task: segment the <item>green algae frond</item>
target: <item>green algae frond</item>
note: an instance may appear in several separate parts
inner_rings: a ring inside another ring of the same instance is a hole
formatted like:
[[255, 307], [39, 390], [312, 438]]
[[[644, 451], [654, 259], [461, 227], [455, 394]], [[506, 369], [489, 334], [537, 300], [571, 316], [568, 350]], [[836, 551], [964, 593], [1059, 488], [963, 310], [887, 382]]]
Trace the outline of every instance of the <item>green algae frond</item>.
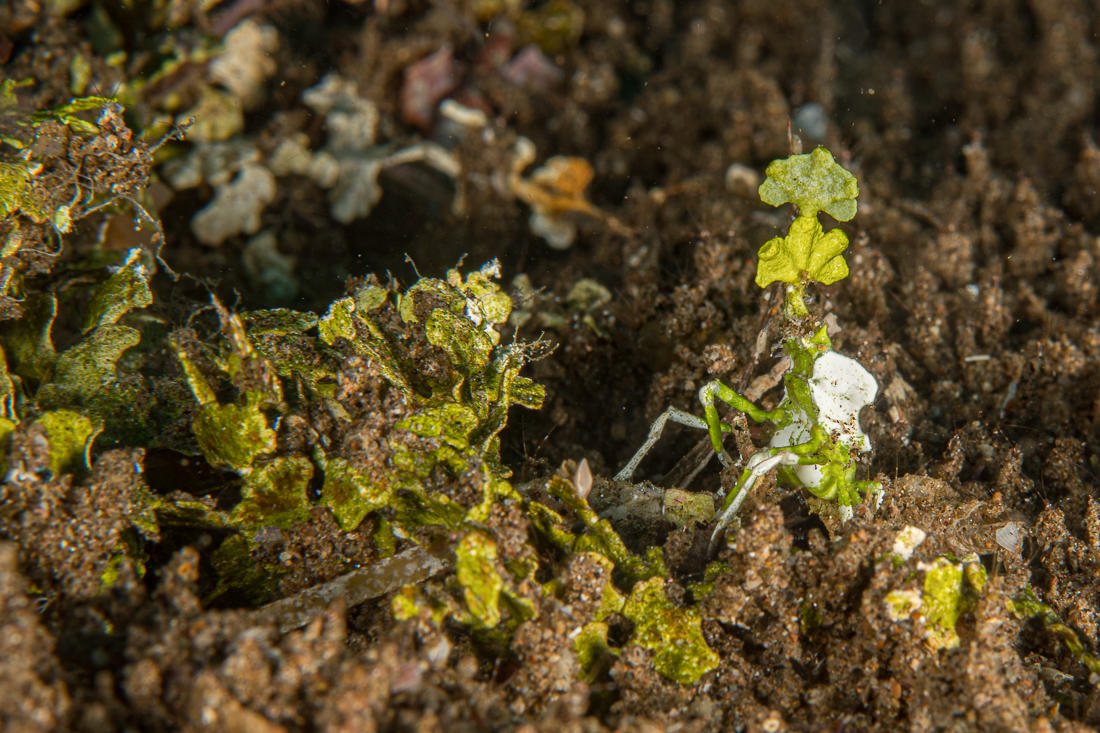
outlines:
[[808, 154], [793, 155], [785, 159], [773, 161], [766, 169], [766, 178], [759, 188], [761, 201], [777, 207], [790, 202], [798, 207], [800, 217], [816, 217], [818, 211], [824, 211], [839, 221], [850, 221], [857, 212], [858, 183], [855, 176], [838, 164], [829, 150], [819, 146]]
[[456, 575], [458, 582], [462, 585], [467, 608], [476, 623], [489, 628], [497, 626], [501, 620], [500, 601], [505, 582], [495, 568], [498, 558], [496, 544], [485, 534], [478, 532], [470, 532], [463, 537], [456, 548]]
[[384, 475], [374, 475], [357, 469], [345, 459], [337, 457], [327, 458], [320, 452], [315, 458], [323, 474], [323, 482], [321, 490], [321, 502], [331, 509], [340, 527], [346, 531], [350, 531], [357, 527], [369, 513], [386, 507], [392, 499], [394, 486], [390, 478]]
[[288, 528], [294, 524], [308, 519], [310, 507], [307, 489], [314, 472], [313, 462], [303, 456], [288, 455], [279, 457], [259, 465], [245, 477], [242, 487], [242, 499], [232, 513], [233, 520], [246, 527], [272, 526]]
[[1047, 632], [1060, 639], [1069, 652], [1094, 675], [1100, 675], [1100, 656], [1090, 652], [1075, 631], [1064, 623], [1050, 607], [1039, 600], [1033, 588], [1027, 587], [1008, 603], [1009, 609], [1017, 618], [1024, 620], [1035, 619], [1039, 621]]
[[814, 217], [799, 216], [794, 221], [785, 237], [775, 237], [764, 244], [759, 251], [759, 264], [755, 282], [758, 286], [764, 288], [776, 281], [798, 283], [803, 277], [826, 284], [832, 284], [848, 276], [849, 269], [842, 255], [849, 243], [847, 236], [837, 228], [824, 233], [820, 222]]
[[81, 453], [91, 455], [91, 439], [101, 433], [108, 443], [139, 445], [149, 439], [150, 401], [139, 398], [144, 388], [132, 365], [124, 368], [121, 363], [125, 354], [141, 342], [141, 330], [121, 322], [127, 314], [147, 307], [152, 301], [147, 272], [139, 250], [130, 250], [104, 281], [91, 289], [90, 305], [82, 322], [82, 334], [71, 346], [59, 352], [54, 344], [53, 327], [63, 309], [68, 317], [74, 310], [50, 292], [25, 297], [23, 318], [7, 326], [0, 337], [4, 355], [0, 389], [3, 393], [3, 416], [13, 427], [26, 417], [51, 426], [51, 465], [65, 473], [82, 470], [90, 465], [89, 461], [73, 462], [70, 434], [90, 435], [87, 446], [81, 439]]
[[86, 333], [99, 327], [115, 325], [128, 312], [145, 308], [152, 304], [153, 296], [149, 284], [149, 272], [142, 258], [142, 250], [132, 249], [127, 254], [125, 259], [94, 292], [86, 308], [83, 329]]
[[963, 573], [962, 566], [942, 557], [936, 559], [925, 571], [922, 599], [922, 611], [926, 620], [927, 638], [929, 645], [935, 648], [951, 648], [959, 645], [959, 640], [955, 627], [964, 607], [963, 592]]
[[965, 559], [958, 564], [940, 556], [925, 568], [922, 599], [922, 612], [926, 621], [927, 643], [934, 649], [958, 647], [959, 641], [955, 626], [962, 614], [972, 611], [984, 588], [987, 575], [977, 558]]
[[581, 679], [590, 683], [594, 682], [609, 669], [615, 657], [619, 654], [618, 650], [611, 646], [608, 641], [609, 626], [603, 622], [591, 622], [583, 627], [574, 640], [574, 649], [576, 653], [578, 665], [581, 670]]
[[276, 447], [275, 435], [255, 398], [249, 398], [242, 405], [211, 403], [202, 405], [192, 424], [192, 428], [199, 446], [211, 466], [233, 469], [243, 474], [249, 474], [257, 458], [274, 452]]
[[668, 599], [664, 592], [665, 578], [653, 578], [636, 585], [625, 603], [623, 614], [636, 624], [633, 641], [653, 652], [655, 669], [664, 676], [685, 685], [694, 684], [700, 677], [718, 666], [719, 658], [703, 638], [698, 611], [692, 608], [678, 606]]
[[94, 422], [82, 414], [69, 410], [53, 410], [43, 414], [34, 422], [44, 428], [50, 444], [49, 458], [51, 471], [58, 476], [68, 474], [80, 473], [91, 466], [90, 456], [93, 440], [99, 431]]
[[853, 175], [837, 163], [827, 148], [819, 147], [810, 153], [773, 161], [766, 170], [767, 177], [758, 190], [763, 202], [776, 206], [792, 203], [798, 208], [798, 214], [786, 235], [769, 240], [759, 250], [756, 284], [763, 288], [778, 280], [787, 284], [786, 314], [794, 320], [810, 315], [802, 299], [808, 281], [832, 284], [848, 276], [848, 266], [842, 255], [850, 241], [841, 229], [824, 230], [817, 215], [822, 210], [840, 221], [849, 221], [857, 212], [858, 183]]
[[[116, 446], [148, 447], [152, 441], [154, 419], [172, 409], [154, 398], [142, 368], [144, 355], [139, 349], [148, 322], [130, 316], [152, 304], [145, 253], [135, 249], [125, 253], [99, 253], [77, 264], [84, 276], [55, 290], [25, 295], [22, 303], [23, 317], [0, 326], [0, 448], [4, 452], [0, 467], [7, 473], [8, 448], [19, 437], [45, 443], [46, 472], [35, 471], [41, 480], [67, 478], [73, 491], [84, 491], [81, 481], [102, 482], [103, 474], [96, 465], [99, 453]], [[126, 521], [113, 536], [113, 545], [99, 548], [108, 559], [98, 572], [104, 589], [117, 581], [126, 565], [143, 575], [147, 542], [159, 541], [162, 500], [138, 478], [127, 489]], [[142, 473], [141, 458], [133, 458], [132, 471]], [[68, 345], [59, 349], [55, 342], [55, 329]], [[25, 454], [14, 467], [23, 469], [27, 459]], [[170, 385], [162, 394], [171, 394]]]

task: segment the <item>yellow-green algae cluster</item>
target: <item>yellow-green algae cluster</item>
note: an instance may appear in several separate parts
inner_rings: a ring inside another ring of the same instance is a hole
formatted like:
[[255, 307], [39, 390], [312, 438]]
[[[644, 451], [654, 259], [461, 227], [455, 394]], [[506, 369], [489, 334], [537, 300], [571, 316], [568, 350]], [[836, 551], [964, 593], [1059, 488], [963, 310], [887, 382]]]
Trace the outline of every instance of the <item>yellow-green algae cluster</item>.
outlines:
[[[79, 336], [66, 348], [59, 351], [54, 344], [53, 328], [59, 314], [59, 294], [38, 293], [25, 297], [23, 318], [7, 326], [0, 340], [0, 444], [4, 444], [21, 420], [28, 419], [43, 426], [51, 443], [50, 462], [54, 474], [75, 473], [86, 467], [93, 438], [107, 430], [105, 440], [138, 444], [148, 441], [150, 430], [146, 403], [136, 398], [139, 386], [119, 372], [118, 365], [125, 352], [141, 342], [138, 329], [119, 321], [130, 311], [147, 307], [153, 299], [147, 283], [148, 275], [139, 250], [132, 250], [104, 281], [93, 289], [86, 303]], [[6, 449], [0, 459], [6, 461]]]
[[[146, 384], [137, 372], [137, 362], [126, 363], [126, 354], [141, 342], [141, 330], [125, 321], [136, 311], [147, 307], [152, 302], [147, 265], [140, 250], [130, 250], [119, 263], [105, 269], [106, 277], [92, 287], [28, 294], [23, 301], [23, 317], [0, 329], [0, 474], [23, 470], [22, 465], [12, 465], [10, 447], [16, 431], [40, 432], [48, 443], [48, 478], [85, 474], [92, 464], [93, 443], [104, 445], [148, 445], [157, 429]], [[143, 486], [134, 487], [137, 508], [129, 517], [131, 529], [120, 537], [116, 548], [107, 548], [114, 556], [102, 579], [107, 586], [116, 578], [117, 562], [128, 556], [142, 573], [142, 540], [157, 541], [161, 535], [156, 511], [161, 502]], [[65, 321], [67, 347], [58, 349], [54, 329], [58, 321]]]
[[[181, 330], [172, 337], [173, 347], [198, 404], [191, 424], [197, 445], [209, 464], [235, 471], [242, 477], [241, 498], [227, 520], [243, 532], [218, 551], [216, 563], [245, 594], [257, 600], [256, 587], [271, 587], [244, 559], [254, 534], [265, 527], [292, 527], [318, 505], [328, 507], [344, 530], [353, 530], [369, 517], [374, 521], [374, 540], [384, 557], [409, 540], [448, 557], [454, 571], [437, 583], [409, 583], [394, 596], [393, 607], [399, 619], [427, 614], [438, 622], [450, 618], [470, 626], [484, 641], [505, 642], [516, 625], [537, 615], [540, 596], [560, 591], [560, 583], [537, 583], [537, 570], [558, 571], [531, 543], [520, 552], [505, 552], [490, 519], [494, 511], [518, 508], [543, 543], [555, 545], [565, 558], [589, 552], [621, 573], [622, 590], [608, 584], [603, 605], [577, 640], [585, 674], [606, 666], [606, 616], [618, 612], [635, 622], [634, 641], [653, 651], [656, 669], [672, 679], [689, 684], [717, 665], [717, 658], [704, 641], [696, 611], [673, 604], [664, 594], [665, 570], [659, 549], [651, 548], [644, 558], [630, 552], [608, 521], [599, 518], [568, 479], [556, 475], [546, 483], [547, 503], [521, 495], [507, 480], [509, 473], [500, 460], [499, 437], [512, 406], [540, 407], [544, 390], [519, 372], [543, 347], [538, 344], [501, 344], [498, 329], [509, 317], [512, 300], [495, 285], [496, 264], [464, 276], [454, 269], [442, 279], [423, 278], [403, 293], [370, 281], [317, 316], [283, 309], [233, 314], [215, 301], [221, 336], [216, 349]], [[328, 415], [348, 414], [345, 370], [352, 364], [370, 364], [397, 397], [392, 423], [382, 437], [386, 462], [368, 465], [319, 434], [308, 451], [288, 452], [280, 448], [280, 423], [322, 407]], [[431, 488], [440, 476], [474, 484], [478, 492], [464, 500]]]
[[792, 203], [797, 207], [797, 215], [785, 236], [772, 238], [760, 248], [756, 284], [763, 288], [776, 281], [787, 283], [786, 310], [791, 319], [809, 315], [803, 299], [805, 287], [809, 281], [831, 284], [848, 277], [849, 268], [842, 254], [848, 247], [849, 241], [846, 234], [837, 227], [825, 232], [817, 214], [824, 211], [839, 221], [850, 221], [857, 212], [858, 183], [854, 175], [836, 163], [830, 151], [822, 146], [809, 153], [773, 161], [766, 170], [766, 179], [759, 188], [759, 195], [764, 202], [774, 206]]
[[123, 107], [115, 99], [98, 96], [75, 97], [62, 104], [40, 108], [20, 98], [20, 89], [28, 96], [34, 81], [7, 79], [0, 81], [0, 322], [23, 314], [23, 297], [34, 291], [23, 286], [26, 277], [47, 272], [63, 250], [63, 239], [81, 219], [125, 199], [139, 209], [144, 222], [151, 220], [135, 197], [140, 196], [147, 184], [153, 149], [136, 139], [123, 120]]
[[[959, 561], [946, 556], [939, 556], [930, 563], [918, 565], [924, 575], [921, 590], [909, 589], [896, 589], [886, 594], [887, 614], [893, 621], [902, 621], [916, 614], [923, 621], [926, 645], [933, 650], [955, 648], [961, 642], [955, 627], [961, 617], [973, 611], [982, 595], [988, 578], [987, 572], [976, 556], [968, 556]], [[891, 562], [900, 567], [895, 555], [890, 557]]]
[[[532, 346], [499, 346], [496, 328], [508, 318], [510, 301], [482, 270], [463, 277], [453, 270], [446, 280], [424, 278], [404, 293], [372, 283], [333, 303], [324, 316], [282, 309], [233, 314], [215, 301], [214, 308], [220, 323], [220, 341], [215, 347], [182, 330], [170, 339], [198, 405], [191, 424], [196, 443], [208, 463], [240, 474], [242, 499], [231, 512], [230, 521], [248, 532], [272, 526], [286, 528], [307, 518], [313, 505], [328, 506], [342, 529], [352, 531], [373, 511], [380, 527], [375, 537], [384, 553], [391, 553], [398, 539], [413, 537], [424, 524], [457, 529], [470, 511], [487, 511], [507, 473], [499, 459], [499, 435], [512, 405], [539, 407], [543, 389], [518, 373], [530, 357]], [[377, 436], [384, 461], [372, 461], [340, 450], [334, 435], [350, 428], [347, 364], [375, 370], [396, 394], [394, 416], [387, 433]], [[474, 471], [480, 478], [484, 500], [476, 507], [464, 507], [443, 493], [428, 492], [423, 482], [437, 470], [456, 477]], [[297, 419], [308, 424], [319, 409], [337, 424], [325, 434], [311, 427], [309, 447], [290, 451], [280, 445], [280, 422]], [[433, 373], [420, 371], [431, 360]]]
[[[0, 460], [7, 461], [12, 435], [36, 425], [48, 439], [50, 471], [57, 476], [86, 474], [98, 447], [135, 446], [199, 455], [213, 468], [238, 476], [240, 500], [225, 508], [181, 491], [165, 496], [147, 490], [103, 577], [104, 586], [114, 583], [122, 559], [143, 570], [145, 542], [158, 542], [163, 528], [211, 530], [224, 539], [209, 558], [219, 578], [213, 597], [230, 590], [253, 604], [272, 600], [279, 570], [252, 560], [258, 537], [269, 528], [291, 529], [319, 507], [329, 511], [343, 530], [352, 532], [368, 519], [379, 558], [391, 557], [410, 544], [428, 548], [452, 569], [437, 583], [408, 583], [393, 599], [399, 618], [428, 613], [467, 624], [486, 640], [505, 642], [518, 624], [537, 615], [540, 597], [562, 591], [562, 581], [536, 582], [539, 577], [559, 577], [569, 559], [584, 554], [615, 570], [599, 608], [575, 640], [583, 675], [592, 679], [605, 672], [618, 650], [607, 644], [608, 618], [618, 613], [636, 624], [632, 640], [653, 652], [656, 669], [671, 679], [690, 684], [718, 664], [703, 638], [696, 610], [671, 602], [664, 593], [667, 573], [658, 548], [636, 556], [561, 475], [547, 481], [545, 502], [521, 494], [508, 482], [509, 472], [500, 460], [500, 435], [512, 406], [539, 408], [544, 389], [520, 373], [527, 362], [545, 352], [544, 344], [501, 344], [499, 329], [509, 318], [513, 302], [496, 284], [496, 263], [464, 275], [453, 269], [443, 278], [422, 278], [406, 290], [368, 280], [319, 315], [284, 308], [235, 313], [213, 299], [214, 329], [180, 328], [168, 335], [160, 319], [140, 315], [153, 303], [151, 255], [139, 249], [121, 254], [97, 253], [75, 266], [85, 274], [75, 287], [20, 293], [20, 317], [0, 328]], [[356, 373], [384, 384], [389, 412], [375, 422], [375, 458], [342, 447], [340, 436], [362, 429], [363, 416], [352, 416]], [[8, 236], [26, 223], [54, 229], [54, 213], [35, 210], [31, 173], [5, 169], [4, 212]], [[520, 553], [503, 551], [490, 517], [501, 508], [518, 510], [533, 532]], [[72, 134], [96, 134], [77, 122], [88, 105], [50, 112], [53, 123], [74, 125]], [[476, 487], [472, 499], [438, 489], [450, 481]], [[183, 420], [191, 435], [164, 429]], [[175, 361], [179, 371], [164, 371], [165, 358]], [[289, 426], [298, 426], [298, 440], [288, 440]]]
[[[921, 589], [896, 589], [886, 594], [887, 614], [894, 622], [915, 617], [923, 621], [925, 629], [925, 642], [932, 650], [949, 649], [959, 646], [960, 640], [956, 628], [958, 621], [965, 615], [973, 612], [982, 596], [988, 581], [988, 574], [978, 557], [971, 555], [958, 560], [948, 556], [937, 557], [930, 563], [921, 563], [918, 569], [924, 573]], [[1032, 587], [1026, 585], [1017, 595], [1007, 601], [1007, 608], [1018, 620], [1036, 622], [1043, 630], [1061, 641], [1067, 651], [1093, 674], [1100, 674], [1100, 658], [1089, 650], [1076, 631], [1062, 621], [1052, 608], [1041, 602]], [[905, 560], [892, 554], [889, 558], [895, 567], [903, 567]]]
[[593, 677], [618, 650], [608, 644], [606, 618], [613, 613], [620, 613], [635, 624], [631, 641], [653, 652], [654, 668], [664, 676], [683, 684], [691, 684], [718, 666], [719, 660], [703, 636], [697, 607], [675, 604], [665, 593], [668, 574], [660, 548], [649, 547], [644, 558], [631, 553], [608, 520], [600, 518], [576, 489], [574, 483], [561, 475], [555, 475], [546, 484], [546, 490], [584, 529], [575, 534], [566, 530], [562, 515], [543, 505], [532, 502], [529, 510], [542, 534], [567, 553], [589, 553], [624, 576], [622, 591], [609, 581], [604, 588], [601, 603], [593, 619], [581, 629], [574, 643], [582, 670], [586, 676]]

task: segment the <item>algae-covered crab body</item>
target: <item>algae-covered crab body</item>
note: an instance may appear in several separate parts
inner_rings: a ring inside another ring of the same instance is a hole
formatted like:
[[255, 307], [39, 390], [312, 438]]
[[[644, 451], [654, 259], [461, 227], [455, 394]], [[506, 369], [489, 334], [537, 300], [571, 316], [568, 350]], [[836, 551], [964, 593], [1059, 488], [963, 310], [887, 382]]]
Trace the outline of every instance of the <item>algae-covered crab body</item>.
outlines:
[[719, 460], [728, 468], [735, 464], [723, 446], [723, 437], [734, 429], [719, 416], [716, 401], [721, 401], [759, 423], [769, 423], [776, 428], [768, 446], [747, 459], [735, 489], [727, 497], [711, 541], [728, 525], [753, 486], [762, 477], [775, 469], [787, 483], [804, 488], [815, 497], [836, 504], [841, 519], [848, 520], [863, 493], [881, 489], [877, 482], [856, 480], [856, 454], [870, 451], [870, 441], [859, 424], [859, 411], [873, 402], [878, 386], [873, 376], [855, 360], [833, 351], [825, 326], [811, 316], [803, 296], [812, 281], [828, 285], [849, 276], [849, 268], [842, 255], [850, 241], [840, 229], [824, 230], [816, 215], [823, 211], [844, 222], [856, 215], [859, 186], [854, 176], [838, 164], [828, 150], [819, 147], [811, 153], [773, 162], [759, 191], [762, 201], [777, 206], [792, 202], [798, 209], [787, 235], [769, 240], [759, 251], [756, 284], [764, 289], [776, 281], [787, 284], [784, 314], [791, 325], [783, 348], [791, 363], [783, 379], [785, 393], [777, 406], [767, 411], [716, 379], [698, 390], [704, 413], [703, 419], [670, 406], [652, 425], [646, 441], [615, 478], [628, 481], [642, 459], [657, 440], [667, 420], [706, 430]]
[[[830, 350], [819, 355], [813, 362], [813, 375], [806, 381], [812, 402], [810, 407], [816, 418], [812, 418], [806, 407], [790, 397], [793, 393], [786, 391], [780, 405], [785, 407], [788, 422], [776, 431], [768, 445], [774, 449], [790, 448], [811, 441], [815, 424], [820, 425], [837, 447], [852, 452], [869, 452], [871, 448], [870, 440], [860, 426], [859, 411], [873, 403], [878, 387], [874, 377], [857, 361]], [[833, 465], [801, 464], [786, 469], [782, 473], [796, 477], [795, 482], [816, 494], [821, 489], [827, 491], [829, 486], [838, 479]], [[839, 467], [848, 475], [854, 466], [849, 463]]]
[[769, 422], [777, 428], [767, 447], [749, 458], [735, 489], [727, 498], [712, 538], [716, 537], [730, 522], [757, 481], [774, 468], [785, 483], [801, 487], [819, 499], [836, 503], [839, 516], [844, 522], [853, 515], [852, 506], [860, 501], [860, 494], [880, 488], [876, 482], [857, 481], [855, 454], [870, 451], [871, 445], [859, 422], [859, 411], [873, 402], [878, 386], [873, 376], [857, 361], [834, 351], [823, 326], [813, 337], [789, 339], [784, 346], [792, 365], [784, 378], [785, 393], [777, 407], [769, 411], [762, 410], [719, 383], [707, 384], [708, 422], [719, 427], [711, 433], [719, 437], [726, 427], [717, 420], [712, 395], [730, 402], [758, 422]]

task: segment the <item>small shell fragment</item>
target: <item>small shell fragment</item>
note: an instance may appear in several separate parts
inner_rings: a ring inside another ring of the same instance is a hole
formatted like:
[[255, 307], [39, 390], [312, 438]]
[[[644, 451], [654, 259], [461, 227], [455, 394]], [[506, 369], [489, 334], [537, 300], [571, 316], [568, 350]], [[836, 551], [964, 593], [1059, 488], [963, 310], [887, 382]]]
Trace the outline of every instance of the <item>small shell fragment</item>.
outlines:
[[1025, 530], [1023, 526], [1020, 522], [1008, 522], [996, 531], [995, 536], [997, 544], [1008, 552], [1014, 554], [1018, 554], [1021, 548]]

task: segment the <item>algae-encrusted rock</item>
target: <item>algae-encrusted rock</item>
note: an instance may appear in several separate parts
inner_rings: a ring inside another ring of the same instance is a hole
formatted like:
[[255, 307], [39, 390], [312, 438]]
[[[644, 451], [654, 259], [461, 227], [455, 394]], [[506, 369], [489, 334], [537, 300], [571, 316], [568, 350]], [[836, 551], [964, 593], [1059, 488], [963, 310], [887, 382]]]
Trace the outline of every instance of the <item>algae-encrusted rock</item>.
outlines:
[[518, 373], [539, 348], [520, 344], [501, 345], [497, 327], [510, 316], [511, 302], [494, 281], [499, 267], [492, 263], [466, 276], [451, 270], [444, 279], [423, 278], [403, 292], [369, 281], [332, 304], [323, 316], [280, 309], [233, 314], [215, 301], [219, 327], [211, 340], [181, 328], [171, 342], [196, 401], [191, 424], [195, 445], [211, 466], [230, 469], [241, 477], [240, 502], [219, 520], [243, 530], [235, 545], [219, 552], [227, 583], [251, 598], [262, 598], [270, 579], [265, 573], [243, 573], [240, 541], [248, 550], [257, 533], [270, 526], [290, 531], [318, 507], [326, 507], [342, 531], [351, 532], [369, 520], [376, 552], [386, 557], [411, 540], [427, 543], [444, 532], [459, 567], [452, 583], [433, 596], [401, 595], [412, 614], [422, 603], [486, 630], [531, 616], [531, 577], [537, 565], [527, 549], [518, 555], [496, 551], [496, 541], [483, 530], [500, 506], [520, 502], [499, 456], [499, 436], [512, 405], [540, 406], [543, 389]]

